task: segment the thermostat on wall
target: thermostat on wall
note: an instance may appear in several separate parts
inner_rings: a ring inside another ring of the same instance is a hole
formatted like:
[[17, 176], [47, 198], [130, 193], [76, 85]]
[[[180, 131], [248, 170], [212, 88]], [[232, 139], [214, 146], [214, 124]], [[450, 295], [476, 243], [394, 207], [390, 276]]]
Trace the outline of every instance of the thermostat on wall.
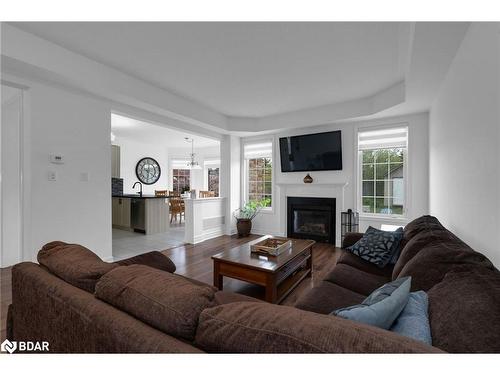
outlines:
[[49, 157], [50, 162], [56, 164], [64, 164], [64, 156], [59, 154], [58, 155], [54, 154], [50, 154]]

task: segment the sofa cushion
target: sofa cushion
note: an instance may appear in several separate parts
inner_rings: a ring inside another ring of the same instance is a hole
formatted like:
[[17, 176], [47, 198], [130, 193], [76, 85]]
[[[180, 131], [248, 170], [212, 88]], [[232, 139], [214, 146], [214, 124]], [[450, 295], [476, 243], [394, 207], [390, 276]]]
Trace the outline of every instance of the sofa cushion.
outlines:
[[368, 295], [378, 288], [391, 280], [389, 277], [372, 274], [362, 271], [342, 263], [338, 263], [326, 276], [323, 280], [329, 281], [360, 294]]
[[434, 230], [445, 229], [436, 217], [429, 215], [424, 215], [414, 220], [409, 223], [404, 227], [403, 236], [403, 240], [406, 242], [410, 241], [414, 236], [421, 232], [425, 231]]
[[411, 292], [407, 304], [390, 329], [391, 331], [423, 342], [429, 345], [432, 345], [432, 341], [430, 329], [430, 325], [428, 315], [428, 295], [423, 291]]
[[122, 266], [126, 266], [134, 264], [140, 264], [159, 269], [167, 272], [174, 273], [176, 269], [175, 264], [165, 255], [158, 251], [153, 251], [142, 254], [116, 262], [114, 263]]
[[367, 296], [356, 293], [351, 290], [327, 281], [322, 281], [308, 292], [301, 296], [294, 306], [300, 309], [314, 312], [322, 314], [330, 314], [333, 310], [344, 307], [360, 303], [367, 297]]
[[216, 304], [219, 305], [237, 302], [255, 302], [266, 303], [262, 300], [260, 300], [252, 297], [237, 293], [224, 291], [218, 291], [215, 293], [215, 297], [214, 299]]
[[489, 260], [483, 255], [471, 249], [461, 241], [448, 241], [444, 242], [438, 241], [438, 242], [428, 245], [418, 252], [402, 269], [398, 277], [412, 276], [412, 291], [422, 290], [427, 291], [437, 284], [442, 281], [446, 274], [450, 271], [458, 267], [465, 266], [473, 266], [477, 265], [486, 268], [492, 268], [493, 266]]
[[449, 272], [441, 282], [428, 291], [429, 301], [429, 315], [433, 345], [449, 352], [462, 353], [500, 353], [500, 271], [478, 267], [462, 267]]
[[355, 255], [351, 253], [343, 250], [338, 259], [337, 264], [344, 264], [348, 265], [365, 272], [376, 275], [385, 276], [391, 278], [393, 271], [393, 266], [389, 265], [382, 268], [378, 267], [371, 263], [366, 261]]
[[411, 284], [411, 277], [397, 279], [386, 284], [377, 289], [360, 304], [336, 310], [331, 313], [337, 316], [367, 324], [385, 329], [389, 329], [406, 305], [408, 301]]
[[396, 279], [406, 264], [424, 248], [433, 244], [452, 242], [456, 240], [456, 237], [450, 232], [443, 228], [441, 229], [430, 229], [427, 231], [420, 232], [413, 236], [406, 244], [402, 250], [396, 263], [393, 270], [392, 278]]
[[[432, 237], [432, 233], [436, 232], [439, 233], [446, 230], [435, 216], [425, 215], [411, 221], [405, 226], [403, 232], [403, 237], [400, 244], [399, 255], [394, 267], [393, 279], [397, 278], [397, 276], [406, 263], [421, 249], [421, 244], [425, 244], [431, 242], [433, 238], [427, 238], [428, 236]], [[416, 236], [421, 233], [423, 233], [423, 235], [419, 237], [418, 243], [411, 247], [407, 247], [408, 243]]]
[[385, 267], [390, 261], [394, 254], [398, 249], [399, 244], [403, 234], [402, 229], [394, 232], [384, 231], [374, 228], [370, 226], [365, 233], [362, 238], [353, 245], [346, 248], [346, 250], [375, 265], [381, 268]]
[[183, 277], [146, 266], [142, 265], [120, 266], [104, 275], [97, 284], [95, 292], [96, 297], [118, 308], [127, 312], [142, 321], [168, 334], [189, 340], [193, 340], [199, 315], [203, 309], [215, 305], [214, 297], [215, 289], [209, 285], [200, 286]]
[[202, 352], [192, 345], [168, 335], [99, 299], [92, 294], [73, 286], [49, 272], [45, 268], [30, 262], [16, 264], [12, 269], [13, 341], [48, 341], [50, 353], [191, 353]]
[[56, 241], [45, 244], [38, 253], [37, 258], [38, 262], [50, 272], [74, 286], [87, 291], [93, 293], [97, 282], [103, 275], [119, 266], [114, 264], [104, 262], [94, 253], [88, 249], [78, 244], [70, 244], [59, 241]]
[[437, 349], [414, 340], [383, 330], [332, 316], [317, 314], [287, 306], [259, 303], [240, 302], [223, 305], [204, 310], [201, 314], [195, 340], [197, 346], [208, 352], [231, 353], [379, 353], [402, 352], [436, 352]]

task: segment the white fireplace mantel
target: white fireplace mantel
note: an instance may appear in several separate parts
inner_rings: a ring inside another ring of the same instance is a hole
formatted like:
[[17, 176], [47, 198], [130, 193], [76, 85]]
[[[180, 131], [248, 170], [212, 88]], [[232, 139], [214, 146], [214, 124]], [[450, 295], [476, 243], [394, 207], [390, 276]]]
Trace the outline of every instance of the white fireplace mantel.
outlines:
[[276, 183], [276, 186], [282, 187], [291, 186], [298, 186], [306, 188], [313, 188], [317, 186], [323, 187], [327, 187], [330, 186], [336, 188], [340, 187], [343, 188], [347, 187], [350, 184], [347, 182], [341, 182], [337, 183], [333, 182], [326, 182], [300, 183], [296, 182], [292, 183], [282, 182], [280, 183]]
[[297, 182], [293, 182], [289, 183], [285, 182], [278, 182], [276, 185], [280, 192], [280, 225], [282, 233], [286, 233], [286, 201], [287, 197], [295, 196], [304, 197], [315, 197], [336, 198], [336, 230], [335, 241], [337, 246], [340, 246], [340, 212], [345, 209], [345, 190], [349, 183], [347, 182], [314, 182], [309, 184]]

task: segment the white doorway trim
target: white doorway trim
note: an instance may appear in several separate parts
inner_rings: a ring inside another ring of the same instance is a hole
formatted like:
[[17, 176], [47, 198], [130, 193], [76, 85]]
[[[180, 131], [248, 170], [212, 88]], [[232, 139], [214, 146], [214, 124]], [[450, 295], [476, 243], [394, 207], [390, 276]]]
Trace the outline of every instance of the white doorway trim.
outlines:
[[[27, 219], [29, 216], [29, 206], [27, 202], [29, 196], [27, 187], [26, 170], [27, 162], [29, 159], [26, 154], [26, 118], [27, 98], [26, 91], [29, 87], [9, 81], [1, 80], [0, 85], [12, 88], [19, 90], [19, 95], [15, 97], [19, 100], [19, 142], [18, 146], [19, 168], [18, 176], [19, 182], [17, 198], [19, 201], [19, 219], [17, 224], [19, 228], [19, 244], [18, 253], [16, 257], [19, 262], [27, 260], [32, 260], [32, 256], [31, 251], [26, 250], [28, 232], [27, 229]], [[2, 253], [8, 249], [3, 249], [4, 232], [3, 225], [0, 225], [0, 247], [2, 247]], [[3, 204], [4, 189], [3, 176], [0, 176], [0, 195], [2, 199], [0, 205]], [[11, 264], [4, 264], [3, 255], [0, 259], [0, 267], [5, 267], [13, 265]]]

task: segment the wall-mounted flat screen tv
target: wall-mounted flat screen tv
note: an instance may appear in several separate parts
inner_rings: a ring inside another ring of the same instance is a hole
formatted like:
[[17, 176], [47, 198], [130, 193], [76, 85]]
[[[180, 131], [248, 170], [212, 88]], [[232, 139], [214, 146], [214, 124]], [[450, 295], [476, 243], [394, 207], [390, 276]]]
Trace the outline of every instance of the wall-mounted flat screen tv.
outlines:
[[280, 138], [280, 148], [281, 170], [283, 172], [314, 171], [331, 170], [342, 170], [342, 154], [341, 131], [336, 131], [296, 136]]

